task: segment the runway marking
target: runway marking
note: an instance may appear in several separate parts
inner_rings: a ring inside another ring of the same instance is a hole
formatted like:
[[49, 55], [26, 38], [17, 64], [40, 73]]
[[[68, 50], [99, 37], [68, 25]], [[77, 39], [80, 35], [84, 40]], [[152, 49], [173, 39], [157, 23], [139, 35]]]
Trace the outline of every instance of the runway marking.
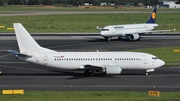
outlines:
[[8, 52], [4, 49], [1, 49], [0, 52]]
[[3, 57], [11, 55], [11, 53], [7, 54], [0, 56], [0, 58], [4, 58]]
[[8, 68], [18, 69], [25, 70], [38, 71], [46, 71], [48, 70], [36, 69], [25, 68], [17, 67], [10, 66], [2, 65], [0, 63], [0, 66]]

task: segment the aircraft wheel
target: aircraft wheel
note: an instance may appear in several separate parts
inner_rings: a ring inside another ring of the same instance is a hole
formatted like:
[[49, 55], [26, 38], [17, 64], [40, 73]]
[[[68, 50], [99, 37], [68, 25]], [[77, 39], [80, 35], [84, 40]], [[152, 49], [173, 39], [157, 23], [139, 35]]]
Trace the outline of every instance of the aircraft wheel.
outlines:
[[87, 76], [93, 76], [94, 74], [94, 72], [93, 71], [85, 70], [84, 75]]
[[145, 74], [146, 76], [150, 74], [149, 73], [145, 71]]
[[109, 36], [108, 41], [109, 43], [111, 38]]
[[122, 40], [122, 36], [121, 38], [119, 35], [118, 40]]
[[104, 37], [105, 40], [108, 40], [108, 37]]

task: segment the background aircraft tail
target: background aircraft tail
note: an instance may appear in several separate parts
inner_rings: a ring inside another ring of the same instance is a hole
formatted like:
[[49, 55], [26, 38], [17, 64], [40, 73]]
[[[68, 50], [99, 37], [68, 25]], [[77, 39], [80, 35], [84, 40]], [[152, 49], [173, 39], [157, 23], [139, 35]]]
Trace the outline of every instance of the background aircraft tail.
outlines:
[[152, 12], [149, 17], [148, 21], [145, 23], [155, 23], [156, 17], [156, 15], [157, 7], [154, 7], [153, 11], [152, 9]]
[[25, 54], [29, 55], [42, 52], [43, 51], [52, 51], [52, 50], [44, 48], [40, 46], [39, 45], [32, 37], [22, 25], [21, 23], [13, 23], [14, 28], [18, 44], [19, 48], [21, 54]]

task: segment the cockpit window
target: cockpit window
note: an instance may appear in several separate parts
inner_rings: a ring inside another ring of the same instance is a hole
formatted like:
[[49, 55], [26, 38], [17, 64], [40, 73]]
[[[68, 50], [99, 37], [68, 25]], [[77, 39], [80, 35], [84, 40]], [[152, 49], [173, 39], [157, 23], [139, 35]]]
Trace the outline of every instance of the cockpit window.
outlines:
[[103, 29], [100, 31], [109, 31], [109, 29]]
[[152, 59], [157, 60], [155, 59], [159, 59], [156, 57], [152, 57]]

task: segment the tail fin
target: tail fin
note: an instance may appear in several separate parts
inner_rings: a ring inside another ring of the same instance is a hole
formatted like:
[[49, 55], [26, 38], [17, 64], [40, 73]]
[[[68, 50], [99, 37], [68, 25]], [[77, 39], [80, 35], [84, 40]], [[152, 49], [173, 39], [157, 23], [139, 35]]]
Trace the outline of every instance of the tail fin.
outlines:
[[18, 44], [21, 55], [22, 54], [32, 55], [30, 54], [38, 53], [44, 51], [53, 51], [48, 49], [47, 49], [40, 46], [38, 44], [27, 31], [23, 26], [21, 23], [13, 23], [14, 28]]
[[156, 5], [153, 10], [152, 11], [152, 12], [149, 17], [148, 21], [145, 23], [155, 23], [156, 18], [156, 14], [157, 8]]

